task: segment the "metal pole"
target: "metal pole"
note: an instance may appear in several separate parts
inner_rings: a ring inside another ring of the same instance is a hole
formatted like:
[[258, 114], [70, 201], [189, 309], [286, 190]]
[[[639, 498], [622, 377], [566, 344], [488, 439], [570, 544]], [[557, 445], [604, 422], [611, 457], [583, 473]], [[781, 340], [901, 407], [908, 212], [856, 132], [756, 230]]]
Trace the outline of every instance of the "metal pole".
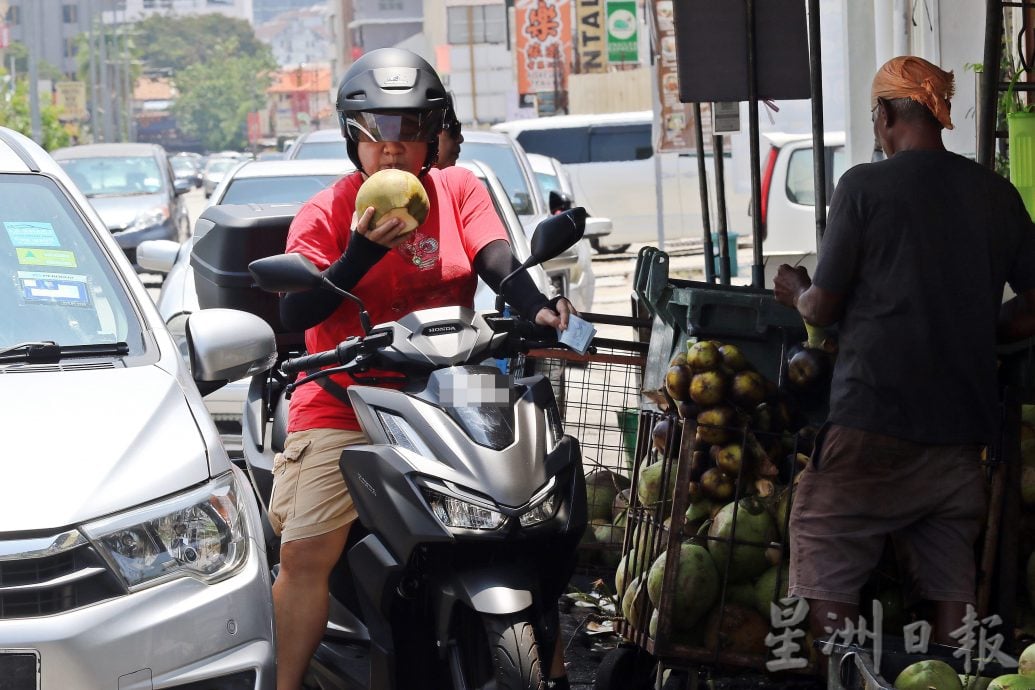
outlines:
[[133, 81], [131, 73], [131, 67], [129, 45], [129, 26], [127, 22], [126, 6], [123, 4], [122, 13], [123, 39], [122, 46], [123, 71], [125, 100], [125, 141], [135, 141], [133, 130], [134, 126], [133, 107]]
[[96, 74], [96, 62], [95, 57], [96, 43], [94, 29], [95, 18], [94, 13], [94, 0], [87, 0], [87, 13], [89, 24], [88, 29], [89, 51], [88, 49], [89, 67], [90, 113], [90, 122], [91, 140], [96, 141], [98, 137], [99, 118], [98, 93], [98, 86]]
[[473, 19], [473, 7], [469, 4], [466, 9], [467, 27], [468, 52], [470, 67], [470, 80], [472, 104], [472, 120], [476, 125], [479, 120], [478, 116], [475, 66], [475, 55], [473, 35], [474, 26]]
[[113, 99], [112, 116], [115, 141], [124, 141], [122, 137], [123, 127], [123, 115], [122, 106], [123, 102], [121, 66], [118, 58], [119, 54], [119, 37], [120, 27], [118, 23], [117, 10], [113, 10], [113, 31], [112, 52], [110, 58]]
[[112, 101], [109, 83], [107, 45], [107, 35], [104, 16], [106, 0], [101, 0], [100, 43], [99, 53], [100, 81], [100, 92], [102, 111], [103, 139], [106, 143], [114, 140], [113, 132], [111, 107]]
[[33, 140], [42, 146], [43, 140], [39, 100], [38, 79], [38, 59], [37, 52], [41, 47], [40, 35], [42, 3], [31, 3], [31, 10], [28, 14], [31, 24], [27, 27], [29, 95], [31, 136]]
[[700, 103], [693, 103], [693, 110], [695, 125], [695, 133], [697, 153], [697, 165], [702, 214], [704, 256], [705, 260], [704, 270], [706, 282], [715, 283], [714, 256], [714, 249], [711, 234], [710, 214], [706, 167], [704, 159], [705, 153], [703, 138], [703, 130], [701, 108]]
[[826, 223], [826, 153], [824, 136], [825, 130], [824, 124], [821, 57], [819, 0], [808, 0], [808, 18], [810, 73], [812, 101], [813, 152], [814, 174], [816, 239], [817, 255], [824, 235]]
[[1001, 52], [1003, 15], [999, 0], [986, 0], [985, 41], [984, 45], [983, 68], [979, 76], [978, 124], [979, 130], [976, 144], [977, 162], [989, 168], [994, 167], [994, 157], [997, 123], [997, 88], [999, 81], [1000, 56]]
[[729, 252], [727, 218], [725, 199], [724, 158], [724, 143], [721, 135], [713, 135], [713, 153], [715, 172], [715, 186], [716, 190], [718, 222], [717, 229], [719, 248], [718, 254], [719, 258], [719, 282], [724, 285], [729, 285], [731, 281], [731, 264]]
[[747, 14], [747, 54], [748, 88], [749, 139], [750, 161], [753, 245], [752, 286], [758, 289], [764, 288], [764, 270], [762, 250], [760, 158], [756, 52], [755, 39], [755, 7], [754, 0], [746, 0]]

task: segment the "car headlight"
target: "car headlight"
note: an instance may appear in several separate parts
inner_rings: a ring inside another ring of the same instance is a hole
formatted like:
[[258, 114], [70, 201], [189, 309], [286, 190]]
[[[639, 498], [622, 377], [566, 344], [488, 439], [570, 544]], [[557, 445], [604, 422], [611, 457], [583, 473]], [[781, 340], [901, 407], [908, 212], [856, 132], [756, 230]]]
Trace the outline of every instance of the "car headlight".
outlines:
[[551, 493], [519, 516], [519, 522], [522, 527], [529, 527], [543, 522], [552, 518], [556, 512], [558, 505], [557, 494]]
[[396, 445], [428, 458], [434, 458], [433, 454], [429, 447], [425, 444], [417, 432], [409, 422], [401, 416], [378, 409], [376, 413], [390, 444]]
[[169, 218], [170, 214], [168, 206], [163, 206], [158, 208], [152, 209], [138, 214], [130, 224], [126, 228], [126, 232], [142, 230], [162, 223]]
[[230, 576], [245, 562], [248, 550], [248, 537], [245, 521], [245, 509], [233, 474], [227, 474], [200, 487], [154, 504], [141, 507], [85, 525], [83, 530], [132, 592], [176, 578], [191, 577], [207, 583], [213, 583]]
[[446, 527], [483, 530], [491, 530], [499, 528], [505, 521], [505, 516], [496, 510], [469, 502], [426, 488], [422, 491], [434, 514]]

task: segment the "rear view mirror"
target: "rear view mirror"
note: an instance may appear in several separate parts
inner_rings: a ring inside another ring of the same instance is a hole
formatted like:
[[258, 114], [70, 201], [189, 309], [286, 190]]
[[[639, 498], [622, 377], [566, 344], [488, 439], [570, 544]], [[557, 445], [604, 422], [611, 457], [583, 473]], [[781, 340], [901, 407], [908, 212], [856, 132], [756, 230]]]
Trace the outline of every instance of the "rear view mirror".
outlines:
[[267, 292], [300, 292], [320, 287], [323, 282], [323, 274], [309, 259], [298, 253], [287, 253], [258, 259], [249, 263], [248, 268], [259, 287]]
[[568, 194], [554, 190], [549, 191], [549, 211], [553, 214], [569, 210], [573, 207], [573, 200]]
[[533, 233], [531, 240], [531, 257], [525, 262], [525, 266], [543, 263], [557, 256], [570, 247], [577, 243], [583, 236], [585, 229], [587, 214], [583, 207], [577, 207], [563, 213], [552, 216], [540, 222]]

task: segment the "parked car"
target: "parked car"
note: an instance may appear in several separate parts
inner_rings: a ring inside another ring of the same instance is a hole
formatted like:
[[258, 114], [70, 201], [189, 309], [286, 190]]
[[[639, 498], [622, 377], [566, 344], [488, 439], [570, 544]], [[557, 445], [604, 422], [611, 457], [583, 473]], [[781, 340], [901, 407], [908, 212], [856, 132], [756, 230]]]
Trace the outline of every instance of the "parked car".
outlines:
[[[769, 146], [768, 151], [763, 148], [764, 162], [762, 171], [760, 204], [762, 212], [763, 242], [763, 256], [765, 263], [765, 284], [770, 287], [777, 268], [782, 263], [804, 266], [814, 275], [816, 264], [815, 183], [813, 164], [813, 142], [811, 134], [770, 133], [762, 133]], [[832, 132], [825, 135], [826, 202], [828, 206], [835, 187], [846, 167], [845, 136], [843, 132]]]
[[58, 149], [51, 155], [63, 167], [78, 189], [87, 197], [130, 260], [135, 263], [136, 248], [142, 240], [167, 239], [181, 241], [189, 235], [190, 229], [187, 207], [181, 195], [190, 190], [190, 182], [175, 179], [166, 151], [159, 145], [132, 143], [107, 143], [76, 146]]
[[329, 128], [316, 130], [300, 135], [285, 152], [285, 159], [324, 159], [328, 158], [348, 160], [346, 141], [339, 128]]
[[182, 179], [187, 181], [195, 188], [201, 187], [202, 183], [202, 171], [198, 164], [198, 161], [192, 158], [178, 155], [170, 157], [170, 162], [176, 180]]
[[241, 163], [237, 157], [221, 156], [217, 156], [209, 158], [205, 166], [202, 176], [204, 192], [206, 199], [210, 197], [215, 189], [229, 171]]
[[[609, 218], [613, 227], [606, 244], [597, 238], [590, 238], [594, 248], [603, 253], [625, 251], [634, 243], [658, 244], [658, 200], [652, 131], [653, 111], [594, 115], [570, 115], [510, 121], [494, 125], [491, 129], [512, 135], [527, 152], [555, 157], [565, 166], [571, 177], [575, 198], [591, 215]], [[664, 230], [666, 238], [700, 237], [703, 229], [696, 156], [666, 152], [660, 154]], [[725, 191], [729, 232], [745, 234], [750, 232], [750, 220], [747, 216], [750, 194], [737, 193], [731, 182]], [[708, 169], [712, 169], [712, 157], [708, 152]]]
[[[530, 236], [538, 222], [552, 214], [547, 201], [542, 193], [523, 149], [506, 134], [486, 131], [470, 131], [464, 133], [464, 141], [461, 147], [460, 160], [482, 162], [491, 169], [502, 184], [515, 211], [521, 219], [526, 235]], [[579, 311], [590, 311], [593, 303], [594, 279], [588, 242], [580, 242], [543, 266], [558, 292], [567, 296]], [[601, 231], [600, 227], [587, 223], [587, 234]]]
[[[276, 352], [272, 329], [252, 315], [227, 309], [193, 317], [188, 324], [194, 381], [172, 338], [116, 239], [68, 173], [30, 139], [0, 126], [0, 270], [8, 278], [0, 284], [0, 408], [8, 457], [0, 490], [0, 684], [6, 688], [268, 688], [275, 684], [270, 580], [258, 507], [245, 475], [230, 462], [198, 393], [271, 362]], [[122, 188], [127, 163], [120, 159], [109, 165], [96, 164], [96, 189]]]

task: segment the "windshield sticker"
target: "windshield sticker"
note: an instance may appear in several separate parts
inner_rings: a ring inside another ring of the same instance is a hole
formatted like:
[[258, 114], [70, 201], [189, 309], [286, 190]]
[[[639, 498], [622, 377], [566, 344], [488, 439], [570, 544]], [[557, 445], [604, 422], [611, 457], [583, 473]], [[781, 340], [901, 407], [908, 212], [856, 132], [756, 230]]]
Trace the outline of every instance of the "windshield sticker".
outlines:
[[32, 265], [68, 268], [77, 268], [77, 261], [73, 251], [16, 247], [18, 263], [24, 265]]
[[29, 272], [19, 271], [18, 276], [22, 298], [25, 302], [57, 304], [63, 306], [90, 306], [90, 294], [85, 277], [79, 275], [59, 273]]
[[4, 221], [4, 226], [13, 245], [24, 247], [60, 247], [60, 243], [51, 223], [45, 222], [18, 221], [10, 222]]

